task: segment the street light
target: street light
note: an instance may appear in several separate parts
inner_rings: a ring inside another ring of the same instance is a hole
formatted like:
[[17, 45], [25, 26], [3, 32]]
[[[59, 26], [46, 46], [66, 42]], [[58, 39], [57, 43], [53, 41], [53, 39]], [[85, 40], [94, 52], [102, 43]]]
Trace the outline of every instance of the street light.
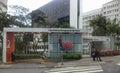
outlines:
[[63, 60], [63, 54], [62, 56], [63, 51], [62, 38], [63, 37], [59, 36], [59, 42], [60, 54], [61, 61], [61, 65], [64, 65]]

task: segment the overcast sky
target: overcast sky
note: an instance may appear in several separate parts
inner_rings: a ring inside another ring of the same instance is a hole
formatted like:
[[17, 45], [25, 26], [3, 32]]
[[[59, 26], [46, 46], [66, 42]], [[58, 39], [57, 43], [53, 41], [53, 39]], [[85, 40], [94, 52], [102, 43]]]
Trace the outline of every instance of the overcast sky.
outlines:
[[[8, 5], [20, 5], [30, 9], [30, 10], [34, 10], [40, 7], [41, 6], [42, 6], [47, 3], [53, 0], [8, 0]], [[82, 7], [83, 5], [82, 9], [83, 7], [83, 12], [85, 12], [99, 8], [100, 8], [103, 6], [101, 5], [107, 2], [111, 1], [113, 0], [83, 0], [83, 4]]]

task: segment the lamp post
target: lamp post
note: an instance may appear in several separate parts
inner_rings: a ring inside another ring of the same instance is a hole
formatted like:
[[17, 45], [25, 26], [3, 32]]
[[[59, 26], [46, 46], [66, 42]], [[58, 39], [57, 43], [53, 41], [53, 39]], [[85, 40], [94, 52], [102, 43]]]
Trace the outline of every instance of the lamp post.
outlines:
[[60, 53], [61, 65], [64, 65], [63, 60], [63, 54], [62, 56], [63, 51], [62, 38], [63, 37], [59, 36], [59, 43]]

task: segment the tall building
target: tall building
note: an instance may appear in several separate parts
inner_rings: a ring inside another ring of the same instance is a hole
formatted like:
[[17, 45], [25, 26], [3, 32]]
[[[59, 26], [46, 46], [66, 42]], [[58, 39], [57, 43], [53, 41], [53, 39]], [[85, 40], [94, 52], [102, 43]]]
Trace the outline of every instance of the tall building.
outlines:
[[7, 0], [0, 0], [0, 13], [3, 12], [7, 12]]
[[[37, 10], [41, 10], [42, 11], [46, 14], [48, 18], [45, 20], [50, 23], [61, 22], [65, 22], [69, 23], [72, 27], [76, 27], [74, 28], [81, 27], [79, 26], [80, 20], [81, 20], [80, 15], [82, 11], [81, 10], [81, 1], [83, 0], [54, 0], [45, 5], [37, 9]], [[71, 15], [71, 19], [70, 17]]]
[[83, 14], [83, 20], [82, 25], [83, 23], [83, 28], [87, 29], [90, 28], [89, 24], [89, 20], [90, 20], [100, 14], [104, 15], [102, 16], [107, 16], [105, 17], [111, 20], [116, 19], [114, 18], [118, 19], [119, 22], [120, 20], [120, 0], [113, 0], [109, 2], [108, 2], [104, 4], [103, 4], [102, 8], [91, 11], [87, 12]]
[[[97, 48], [102, 48], [104, 47], [101, 47], [100, 44], [101, 43], [105, 45], [101, 45], [105, 47], [104, 48], [105, 48], [109, 48], [114, 49], [114, 43], [115, 43], [113, 38], [109, 37], [99, 37], [95, 36], [97, 37], [92, 36], [92, 29], [89, 24], [89, 20], [91, 20], [97, 16], [101, 14], [107, 18], [111, 20], [116, 19], [114, 18], [118, 19], [119, 22], [120, 20], [120, 0], [113, 0], [109, 2], [108, 2], [104, 4], [103, 4], [102, 8], [93, 10], [85, 13], [83, 13], [83, 20], [82, 25], [83, 23], [83, 28], [88, 30], [89, 31], [84, 37], [83, 35], [84, 40], [83, 49], [83, 53], [84, 51], [86, 55], [87, 54], [90, 52], [88, 51], [90, 46], [89, 45], [91, 40], [98, 44], [99, 44]], [[109, 44], [110, 43], [112, 44]], [[89, 52], [86, 52], [87, 51]]]
[[94, 10], [84, 13], [83, 16], [83, 23], [82, 21], [83, 25], [83, 28], [87, 29], [91, 29], [91, 28], [89, 24], [89, 20], [91, 20], [102, 13], [101, 12], [102, 9], [101, 8], [99, 9]]
[[115, 18], [118, 18], [116, 19], [120, 20], [120, 6], [119, 2], [120, 4], [120, 0], [115, 0], [111, 1], [107, 3], [103, 4], [102, 10], [102, 14], [108, 18], [112, 20]]

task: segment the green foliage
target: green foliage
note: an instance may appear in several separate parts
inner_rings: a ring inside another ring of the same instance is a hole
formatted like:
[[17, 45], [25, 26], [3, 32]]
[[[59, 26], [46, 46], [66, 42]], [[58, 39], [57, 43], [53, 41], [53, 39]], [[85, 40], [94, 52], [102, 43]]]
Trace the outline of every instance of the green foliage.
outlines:
[[60, 28], [70, 28], [70, 27], [69, 23], [66, 22], [58, 23], [59, 22], [52, 24], [48, 27]]
[[[10, 11], [12, 15], [14, 15], [15, 18], [23, 24], [22, 27], [26, 27], [30, 26], [31, 20], [31, 15], [29, 13], [29, 9], [26, 8], [21, 6], [16, 5], [12, 5], [8, 7], [13, 11]], [[19, 25], [19, 24], [18, 23], [18, 25]]]
[[22, 40], [20, 38], [16, 37], [15, 40], [15, 53], [19, 53], [18, 54], [23, 52], [24, 49], [23, 48], [24, 44]]
[[27, 34], [24, 34], [23, 38], [23, 42], [26, 46], [30, 41], [33, 41], [33, 34], [25, 33]]
[[80, 59], [81, 57], [81, 55], [79, 54], [74, 54], [73, 57], [75, 59]]
[[41, 58], [41, 54], [43, 53], [39, 54], [17, 54], [15, 55], [16, 59], [32, 59], [37, 58]]
[[118, 42], [115, 42], [115, 45], [120, 46], [120, 41], [116, 41]]
[[46, 23], [45, 17], [46, 18], [48, 17], [44, 14], [45, 13], [40, 10], [36, 10], [31, 13], [32, 19], [32, 24], [33, 26], [35, 22], [37, 25], [36, 27], [46, 27], [48, 25], [44, 23]]
[[48, 40], [48, 34], [42, 34], [41, 39], [42, 37], [43, 42], [47, 42]]
[[[24, 26], [23, 22], [19, 21], [18, 20], [16, 16], [11, 16], [13, 15], [8, 14], [5, 12], [2, 11], [4, 10], [0, 10], [1, 11], [0, 16], [0, 31], [3, 31], [3, 28], [6, 27], [20, 26], [20, 27]], [[1, 8], [0, 7], [0, 9], [1, 9]]]
[[65, 53], [64, 55], [63, 53], [63, 58], [66, 59], [81, 59], [81, 55], [79, 54], [71, 54]]
[[117, 19], [115, 19], [112, 21], [111, 21], [104, 16], [100, 15], [96, 17], [89, 21], [90, 22], [90, 26], [93, 27], [93, 33], [92, 34], [96, 36], [105, 36], [109, 35], [109, 36], [114, 34], [118, 34], [120, 32], [119, 21], [118, 23]]

